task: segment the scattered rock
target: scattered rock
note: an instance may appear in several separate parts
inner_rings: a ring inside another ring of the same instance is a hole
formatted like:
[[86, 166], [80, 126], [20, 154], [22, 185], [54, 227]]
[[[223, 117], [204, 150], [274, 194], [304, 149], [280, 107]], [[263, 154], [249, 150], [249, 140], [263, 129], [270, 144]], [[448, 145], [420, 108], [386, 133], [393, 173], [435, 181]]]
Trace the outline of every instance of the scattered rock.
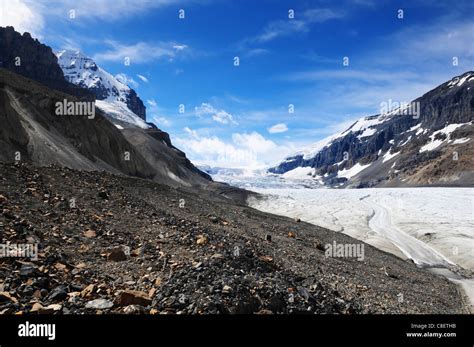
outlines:
[[34, 303], [30, 311], [32, 313], [37, 313], [44, 309], [43, 305], [39, 303]]
[[54, 301], [62, 301], [66, 299], [68, 295], [67, 292], [66, 287], [61, 285], [62, 286], [55, 287], [50, 293], [48, 297], [49, 300]]
[[62, 310], [62, 305], [60, 304], [52, 304], [46, 307], [45, 307], [39, 311], [39, 313], [44, 314], [51, 314]]
[[87, 238], [95, 238], [97, 235], [97, 233], [93, 230], [90, 229], [84, 232], [84, 236]]
[[273, 258], [269, 256], [260, 256], [259, 259], [267, 263], [269, 263], [273, 262]]
[[288, 237], [291, 238], [295, 238], [296, 236], [297, 235], [293, 232], [288, 232]]
[[22, 264], [21, 268], [20, 269], [20, 276], [27, 277], [32, 277], [36, 274], [36, 270], [37, 271], [35, 267], [29, 264]]
[[107, 192], [105, 191], [100, 191], [98, 194], [99, 197], [103, 199], [107, 199], [108, 201], [109, 197], [109, 196]]
[[265, 236], [265, 240], [268, 242], [271, 242], [272, 240], [272, 236], [270, 234], [266, 234]]
[[208, 239], [204, 234], [203, 236], [202, 234], [197, 237], [197, 242], [196, 240], [197, 245], [206, 245], [208, 243]]
[[226, 285], [224, 285], [222, 291], [222, 293], [227, 294], [229, 294], [232, 290], [232, 288], [230, 286]]
[[109, 253], [107, 253], [107, 261], [123, 261], [127, 260], [127, 256], [123, 248], [121, 247], [117, 247], [109, 251]]
[[131, 256], [136, 257], [143, 256], [144, 254], [144, 249], [143, 247], [139, 247], [139, 248], [132, 250], [130, 253]]
[[147, 306], [151, 304], [152, 300], [147, 294], [141, 291], [131, 290], [124, 290], [119, 294], [118, 299], [118, 305], [122, 306], [135, 305]]
[[129, 305], [124, 308], [123, 311], [126, 314], [137, 314], [135, 315], [145, 314], [146, 312], [145, 308], [143, 306], [139, 305]]
[[95, 285], [93, 284], [91, 284], [89, 285], [81, 291], [81, 296], [85, 298], [90, 296], [95, 290]]
[[3, 292], [0, 292], [0, 303], [5, 302], [19, 303], [18, 302], [18, 300], [14, 297], [10, 295], [11, 294], [5, 291], [1, 291]]
[[98, 309], [102, 310], [105, 309], [109, 309], [113, 307], [115, 305], [111, 301], [104, 299], [100, 298], [102, 299], [97, 299], [90, 301], [86, 303], [85, 307], [89, 309]]

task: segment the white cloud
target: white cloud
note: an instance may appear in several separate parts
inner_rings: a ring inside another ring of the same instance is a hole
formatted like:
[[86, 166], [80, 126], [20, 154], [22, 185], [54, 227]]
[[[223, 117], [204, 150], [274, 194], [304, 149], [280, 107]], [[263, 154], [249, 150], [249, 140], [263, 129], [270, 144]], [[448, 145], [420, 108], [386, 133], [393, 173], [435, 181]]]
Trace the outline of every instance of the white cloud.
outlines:
[[0, 26], [13, 26], [15, 30], [21, 33], [28, 32], [37, 38], [41, 38], [41, 32], [44, 26], [44, 20], [41, 14], [38, 6], [33, 3], [20, 0], [0, 0]]
[[222, 124], [238, 124], [233, 118], [233, 116], [224, 110], [220, 110], [213, 107], [211, 104], [207, 103], [203, 103], [199, 106], [195, 108], [195, 114], [200, 117], [208, 115], [211, 115], [213, 120]]
[[155, 124], [159, 128], [163, 126], [167, 127], [171, 126], [171, 121], [168, 119], [164, 117], [157, 116], [153, 116], [153, 120]]
[[79, 1], [75, 0], [50, 0], [46, 1], [30, 0], [0, 0], [0, 26], [14, 26], [17, 32], [30, 32], [35, 38], [42, 38], [42, 33], [47, 17], [55, 17], [50, 20], [70, 20], [69, 15], [71, 10], [75, 11], [75, 21], [86, 21], [97, 20], [111, 22], [146, 12], [150, 10], [178, 4], [183, 5], [183, 0], [155, 0], [151, 1], [147, 0], [83, 0]]
[[103, 52], [97, 53], [94, 57], [95, 60], [100, 61], [107, 61], [122, 62], [125, 58], [129, 58], [131, 64], [138, 63], [144, 63], [156, 60], [157, 59], [164, 59], [173, 60], [180, 51], [175, 49], [176, 44], [172, 42], [162, 42], [154, 43], [140, 42], [130, 45], [123, 44], [116, 41], [109, 40], [104, 43], [111, 48]]
[[256, 132], [246, 133], [234, 133], [228, 141], [222, 139], [217, 136], [200, 136], [197, 131], [186, 127], [184, 130], [187, 136], [183, 137], [176, 137], [175, 141], [178, 147], [182, 149], [186, 152], [188, 157], [196, 163], [220, 167], [226, 167], [256, 169], [268, 167], [277, 163], [282, 159], [295, 151], [294, 147], [290, 145], [286, 146], [280, 146], [270, 140], [266, 139], [260, 134]]
[[151, 99], [147, 100], [148, 105], [150, 105], [152, 107], [157, 107], [157, 103], [154, 99]]
[[[42, 2], [44, 6], [44, 14], [62, 17], [68, 16], [70, 10], [75, 10], [76, 14], [75, 20], [85, 20], [98, 19], [109, 22], [143, 13], [149, 10], [179, 3], [182, 1], [176, 0], [155, 0], [151, 1], [147, 0], [83, 0], [79, 1], [75, 0], [49, 0]], [[37, 0], [25, 0], [29, 5], [40, 2]]]
[[137, 88], [139, 85], [134, 79], [124, 73], [120, 73], [114, 76], [120, 82], [132, 88]]
[[140, 74], [137, 74], [137, 77], [144, 82], [147, 83], [149, 82], [148, 78]]
[[276, 133], [282, 133], [288, 131], [288, 128], [286, 124], [284, 123], [279, 123], [272, 126], [273, 127], [268, 128], [268, 132], [273, 134]]
[[181, 51], [187, 48], [188, 48], [188, 46], [183, 44], [179, 45], [175, 44], [174, 46], [173, 44], [173, 49], [175, 49], [177, 51]]
[[283, 36], [290, 36], [296, 33], [303, 32], [307, 32], [313, 24], [326, 22], [327, 21], [341, 18], [346, 15], [342, 12], [336, 11], [332, 9], [324, 8], [312, 8], [314, 9], [309, 9], [300, 13], [296, 10], [294, 19], [289, 19], [275, 21], [271, 22], [264, 28], [263, 32], [250, 41], [263, 42], [267, 42]]

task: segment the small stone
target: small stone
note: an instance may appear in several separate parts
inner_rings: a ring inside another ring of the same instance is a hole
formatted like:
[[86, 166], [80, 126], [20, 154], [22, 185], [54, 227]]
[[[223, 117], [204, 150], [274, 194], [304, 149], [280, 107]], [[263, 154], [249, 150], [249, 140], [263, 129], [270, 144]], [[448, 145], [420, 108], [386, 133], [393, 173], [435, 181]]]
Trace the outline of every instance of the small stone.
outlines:
[[84, 236], [87, 238], [95, 238], [97, 235], [97, 233], [93, 230], [90, 229], [84, 232]]
[[148, 294], [149, 297], [152, 298], [153, 298], [156, 292], [156, 288], [151, 288]]
[[12, 307], [8, 307], [0, 311], [0, 315], [14, 314], [12, 313], [14, 313], [14, 309]]
[[273, 261], [273, 258], [269, 256], [263, 256], [259, 257], [259, 259], [267, 263], [269, 263]]
[[202, 262], [193, 262], [193, 267], [197, 269], [201, 267], [203, 264]]
[[224, 257], [224, 255], [220, 253], [216, 253], [212, 255], [211, 258], [214, 259], [223, 259]]
[[318, 242], [316, 245], [316, 248], [321, 251], [326, 251], [326, 248], [324, 244]]
[[58, 286], [53, 289], [49, 295], [49, 300], [54, 301], [61, 301], [66, 299], [68, 295], [67, 294], [66, 287], [62, 286]]
[[109, 309], [113, 307], [114, 306], [113, 302], [110, 301], [105, 299], [96, 299], [86, 303], [85, 308], [92, 309]]
[[33, 304], [33, 305], [30, 311], [32, 313], [34, 313], [39, 312], [44, 309], [43, 305], [40, 304], [40, 303], [37, 303]]
[[107, 199], [108, 200], [109, 198], [108, 193], [105, 191], [100, 191], [98, 194], [99, 197], [103, 199]]
[[118, 303], [120, 306], [137, 305], [145, 306], [145, 307], [151, 304], [152, 300], [147, 294], [141, 291], [131, 290], [124, 290], [119, 294], [118, 299]]
[[29, 264], [22, 264], [22, 265], [20, 269], [20, 276], [27, 277], [32, 277], [36, 272], [36, 268], [33, 266]]
[[62, 309], [62, 305], [60, 304], [52, 304], [48, 306], [47, 305], [46, 309], [54, 311], [60, 311]]
[[265, 236], [265, 240], [268, 242], [271, 242], [272, 240], [272, 238], [270, 234], [266, 234]]
[[144, 307], [139, 305], [130, 305], [126, 307], [125, 307], [123, 311], [126, 314], [137, 314], [137, 315], [146, 313], [146, 311]]
[[222, 290], [222, 293], [227, 294], [231, 292], [232, 290], [232, 288], [230, 286], [226, 285], [225, 284]]
[[113, 249], [107, 254], [107, 261], [125, 261], [127, 258], [127, 256], [122, 247], [118, 247]]
[[74, 267], [78, 269], [83, 269], [87, 267], [86, 263], [83, 262], [78, 264]]
[[67, 268], [67, 266], [61, 263], [56, 263], [54, 267], [58, 270], [61, 271], [65, 271]]
[[197, 242], [196, 240], [197, 245], [206, 245], [208, 242], [208, 238], [204, 235], [199, 235], [197, 238]]
[[37, 311], [40, 314], [52, 314], [55, 312], [61, 311], [62, 307], [62, 305], [60, 304], [52, 304], [50, 305], [42, 308]]
[[293, 232], [288, 232], [288, 237], [293, 238], [297, 237], [295, 236], [297, 235]]
[[81, 296], [84, 297], [89, 297], [95, 290], [95, 285], [93, 284], [91, 284], [89, 285], [81, 291]]
[[0, 292], [0, 302], [9, 302], [18, 303], [18, 300], [14, 297], [10, 295], [11, 294], [5, 291], [1, 291], [3, 292]]

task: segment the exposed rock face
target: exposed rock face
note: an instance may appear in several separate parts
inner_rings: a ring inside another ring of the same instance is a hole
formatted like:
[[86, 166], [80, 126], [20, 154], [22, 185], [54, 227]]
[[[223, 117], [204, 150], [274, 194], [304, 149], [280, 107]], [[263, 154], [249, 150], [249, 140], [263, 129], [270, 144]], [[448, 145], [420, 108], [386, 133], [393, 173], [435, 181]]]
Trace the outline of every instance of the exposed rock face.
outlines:
[[136, 90], [130, 89], [130, 93], [127, 96], [126, 103], [129, 108], [136, 114], [141, 118], [146, 121], [146, 108], [144, 104], [135, 91]]
[[57, 63], [57, 59], [50, 47], [40, 43], [37, 39], [33, 39], [29, 33], [21, 34], [15, 31], [13, 27], [0, 27], [0, 66], [43, 84], [51, 88], [65, 92], [69, 94], [90, 99], [94, 98], [92, 94], [67, 82], [60, 67]]
[[[349, 186], [450, 184], [455, 185], [474, 185], [473, 147], [474, 137], [474, 127], [472, 123], [474, 119], [474, 72], [467, 72], [462, 75], [454, 78], [413, 101], [411, 110], [395, 112], [363, 118], [358, 121], [345, 131], [322, 141], [311, 148], [288, 158], [278, 166], [268, 171], [275, 173], [284, 173], [299, 167], [307, 167], [316, 168], [316, 175], [321, 177], [327, 185], [342, 184]], [[346, 172], [357, 164], [368, 167], [349, 177], [340, 172]], [[451, 157], [454, 151], [460, 154], [454, 161]], [[438, 170], [444, 160], [444, 170]], [[433, 173], [434, 164], [438, 169]]]
[[[28, 34], [21, 35], [10, 28], [0, 28], [0, 131], [0, 162], [25, 161], [42, 166], [52, 164], [83, 170], [105, 170], [113, 173], [152, 179], [173, 186], [209, 185], [212, 181], [210, 177], [196, 168], [186, 157], [184, 153], [173, 146], [168, 134], [145, 121], [145, 107], [133, 90], [99, 67], [89, 58], [77, 52], [61, 54], [66, 72], [66, 79], [51, 49], [35, 40]], [[72, 96], [86, 97], [88, 101], [98, 99], [92, 109], [96, 111], [93, 119], [78, 115], [58, 116], [55, 112], [56, 102], [80, 100]], [[15, 57], [20, 57], [21, 65], [15, 66]], [[136, 114], [127, 107], [128, 103], [135, 109]], [[38, 83], [28, 80], [20, 75], [30, 78]], [[223, 186], [220, 190], [228, 190]]]
[[[7, 162], [20, 161], [42, 166], [54, 164], [71, 168], [90, 171], [103, 170], [114, 173], [150, 179], [173, 186], [182, 185], [190, 186], [210, 183], [209, 177], [198, 170], [187, 160], [184, 154], [172, 146], [166, 133], [161, 134], [163, 141], [147, 134], [145, 129], [134, 128], [125, 130], [133, 131], [133, 137], [137, 141], [132, 143], [126, 138], [131, 136], [122, 132], [98, 110], [92, 120], [84, 116], [74, 115], [59, 116], [55, 114], [55, 103], [64, 99], [75, 100], [70, 96], [50, 89], [4, 69], [0, 69], [0, 142], [0, 161]], [[21, 159], [16, 159], [19, 153]]]

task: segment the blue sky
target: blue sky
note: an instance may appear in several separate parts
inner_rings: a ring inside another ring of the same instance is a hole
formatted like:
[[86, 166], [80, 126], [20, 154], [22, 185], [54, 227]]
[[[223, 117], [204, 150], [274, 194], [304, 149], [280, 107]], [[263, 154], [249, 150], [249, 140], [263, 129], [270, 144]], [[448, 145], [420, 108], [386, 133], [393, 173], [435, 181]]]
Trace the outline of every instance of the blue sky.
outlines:
[[[474, 6], [471, 1], [387, 1], [381, 0], [301, 1], [267, 0], [255, 1], [205, 0], [183, 1], [167, 0], [106, 0], [60, 1], [0, 0], [0, 25], [12, 24], [20, 31], [28, 31], [55, 50], [66, 48], [79, 49], [112, 74], [125, 73], [147, 107], [147, 118], [169, 133], [175, 145], [183, 149], [194, 162], [219, 166], [259, 167], [273, 164], [302, 147], [345, 128], [358, 118], [379, 113], [380, 103], [389, 101], [410, 101], [456, 75], [474, 69]], [[179, 19], [179, 9], [184, 9], [185, 19]], [[130, 57], [130, 66], [124, 65], [124, 57]], [[240, 66], [234, 66], [234, 57], [240, 58]], [[179, 113], [179, 105], [185, 105], [185, 113]], [[294, 10], [294, 18], [289, 18], [289, 9]], [[75, 18], [70, 18], [70, 10], [75, 10]], [[349, 65], [343, 65], [344, 57], [348, 57]], [[455, 56], [459, 64], [452, 64]], [[289, 113], [292, 104], [295, 113]]]

